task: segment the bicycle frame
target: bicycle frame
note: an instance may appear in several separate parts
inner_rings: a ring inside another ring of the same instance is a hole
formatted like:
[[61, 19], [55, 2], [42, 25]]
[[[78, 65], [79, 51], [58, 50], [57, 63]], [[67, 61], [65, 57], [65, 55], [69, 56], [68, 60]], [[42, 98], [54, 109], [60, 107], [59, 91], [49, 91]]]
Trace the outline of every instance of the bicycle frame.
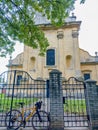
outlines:
[[[47, 128], [47, 130], [48, 130], [49, 126], [50, 123], [48, 122], [50, 121], [49, 118], [48, 113], [42, 110], [40, 110], [41, 108], [42, 101], [38, 101], [40, 102], [36, 102], [34, 106], [30, 108], [29, 107], [25, 108], [23, 105], [25, 104], [21, 102], [19, 103], [21, 106], [22, 107], [18, 110], [16, 109], [12, 109], [12, 111], [10, 111], [6, 114], [5, 123], [8, 129], [13, 128], [14, 130], [18, 130], [22, 125], [25, 129], [26, 123], [27, 122], [32, 118], [32, 126], [35, 130], [37, 126], [38, 127], [42, 127], [46, 130], [46, 126]], [[25, 115], [26, 113], [26, 117]], [[10, 119], [9, 117], [10, 115]], [[29, 112], [31, 113], [28, 113]], [[37, 122], [39, 123], [36, 123]]]
[[31, 118], [36, 111], [36, 107], [35, 106], [31, 108], [22, 108], [21, 112], [22, 114], [23, 119], [24, 119], [24, 115], [26, 111], [31, 110], [30, 113], [25, 119], [26, 122]]

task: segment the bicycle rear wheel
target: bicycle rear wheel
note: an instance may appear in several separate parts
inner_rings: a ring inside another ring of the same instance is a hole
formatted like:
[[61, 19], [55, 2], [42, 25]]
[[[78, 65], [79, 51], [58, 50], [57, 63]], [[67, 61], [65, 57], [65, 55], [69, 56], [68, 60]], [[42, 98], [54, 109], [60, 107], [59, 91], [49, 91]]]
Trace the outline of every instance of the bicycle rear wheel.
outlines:
[[9, 130], [11, 129], [16, 130], [22, 125], [23, 120], [21, 112], [18, 110], [14, 109], [14, 110], [8, 112], [5, 117], [5, 125], [7, 128]]
[[41, 118], [41, 122], [37, 113], [35, 113], [32, 117], [32, 126], [34, 130], [49, 130], [50, 121], [49, 116], [49, 114], [47, 112], [43, 111], [39, 111], [39, 114]]

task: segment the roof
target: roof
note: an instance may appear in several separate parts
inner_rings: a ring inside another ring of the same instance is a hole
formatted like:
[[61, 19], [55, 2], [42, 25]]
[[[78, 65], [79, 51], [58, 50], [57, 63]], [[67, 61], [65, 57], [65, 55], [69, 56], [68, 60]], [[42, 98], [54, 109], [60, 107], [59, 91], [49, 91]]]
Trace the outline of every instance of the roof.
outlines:
[[[42, 15], [41, 13], [37, 12], [36, 13], [34, 19], [36, 25], [40, 25], [45, 24], [43, 25], [51, 24], [51, 21], [47, 19], [47, 17]], [[68, 17], [65, 19], [65, 23], [69, 22], [67, 23], [72, 22], [76, 21], [76, 15], [75, 17], [73, 13], [72, 16]]]

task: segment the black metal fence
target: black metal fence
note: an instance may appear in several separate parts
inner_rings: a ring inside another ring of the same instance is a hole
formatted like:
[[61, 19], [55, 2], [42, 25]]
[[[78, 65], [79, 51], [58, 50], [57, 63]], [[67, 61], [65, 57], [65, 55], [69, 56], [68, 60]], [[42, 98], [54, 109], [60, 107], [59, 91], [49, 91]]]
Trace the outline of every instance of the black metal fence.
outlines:
[[73, 77], [72, 77], [67, 81], [63, 82], [62, 89], [63, 87], [63, 95], [64, 111], [64, 123], [65, 127], [88, 127], [88, 117], [86, 105], [86, 90], [84, 82], [78, 80]]
[[[52, 84], [51, 88], [49, 85], [50, 85], [49, 81], [50, 80], [46, 81], [40, 78], [40, 79], [33, 80], [32, 78], [27, 72], [23, 71], [15, 70], [11, 70], [13, 71], [7, 71], [1, 74], [0, 77], [0, 127], [5, 127], [5, 116], [8, 111], [14, 109], [14, 108], [20, 110], [19, 102], [23, 102], [25, 103], [24, 107], [27, 108], [34, 106], [35, 102], [39, 100], [41, 100], [43, 101], [42, 110], [45, 110], [46, 112], [50, 112], [51, 115], [51, 109], [52, 111], [55, 116], [58, 115], [57, 110], [61, 115], [59, 108], [58, 101], [54, 101], [56, 100], [54, 99], [56, 95], [56, 98], [59, 99], [59, 96], [61, 100], [59, 100], [60, 104], [63, 97], [64, 118], [64, 127], [88, 127], [89, 123], [86, 104], [86, 88], [84, 82], [78, 80], [73, 77], [69, 78], [69, 80], [67, 81], [65, 81], [61, 84], [59, 84], [56, 80], [58, 80], [58, 78], [54, 76], [58, 73], [57, 72], [56, 73], [51, 79], [52, 80]], [[57, 103], [54, 107], [52, 103], [51, 108], [50, 110], [50, 101], [53, 99], [53, 103]], [[29, 120], [26, 125], [27, 127], [31, 127], [31, 120]], [[63, 95], [60, 95], [58, 90], [58, 89], [60, 89], [63, 91]], [[52, 91], [49, 90], [51, 89], [50, 88], [53, 89], [53, 93]], [[51, 100], [50, 99], [49, 94], [50, 94], [51, 98]], [[54, 84], [54, 81], [55, 79], [55, 83], [57, 84]], [[53, 88], [53, 84], [54, 86], [54, 88]], [[54, 93], [54, 97], [53, 95]]]
[[[27, 73], [23, 71], [15, 70], [11, 71], [7, 71], [1, 74], [0, 77], [0, 127], [5, 127], [5, 116], [8, 111], [15, 108], [16, 109], [20, 110], [19, 102], [24, 102], [25, 104], [24, 108], [29, 108], [33, 106], [34, 106], [35, 102], [39, 100], [42, 100], [43, 102], [42, 109], [46, 111], [47, 112], [49, 111], [49, 107], [47, 107], [48, 102], [47, 93], [47, 82], [41, 79], [35, 79], [37, 80], [32, 79], [30, 75]], [[25, 125], [27, 126], [31, 126], [31, 120]]]

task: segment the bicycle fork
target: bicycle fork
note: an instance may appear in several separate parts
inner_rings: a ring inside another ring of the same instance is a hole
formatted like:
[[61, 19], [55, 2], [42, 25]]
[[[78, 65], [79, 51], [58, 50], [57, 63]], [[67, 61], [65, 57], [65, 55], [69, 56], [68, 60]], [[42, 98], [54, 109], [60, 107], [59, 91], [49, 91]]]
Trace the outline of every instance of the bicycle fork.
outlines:
[[42, 120], [38, 110], [36, 110], [36, 112], [38, 116], [40, 122], [42, 122]]

